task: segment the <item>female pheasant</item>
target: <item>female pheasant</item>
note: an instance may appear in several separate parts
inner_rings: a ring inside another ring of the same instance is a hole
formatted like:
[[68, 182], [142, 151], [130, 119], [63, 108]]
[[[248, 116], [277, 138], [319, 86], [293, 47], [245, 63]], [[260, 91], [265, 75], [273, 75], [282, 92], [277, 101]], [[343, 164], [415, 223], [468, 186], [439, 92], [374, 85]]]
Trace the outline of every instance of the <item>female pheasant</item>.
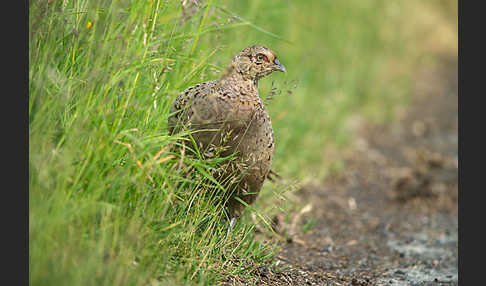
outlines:
[[245, 207], [236, 197], [249, 204], [253, 203], [258, 195], [271, 167], [274, 148], [274, 139], [272, 125], [268, 114], [259, 96], [258, 89], [258, 83], [260, 79], [274, 71], [286, 72], [285, 68], [279, 61], [271, 50], [262, 46], [252, 46], [244, 49], [234, 57], [225, 74], [218, 80], [201, 83], [186, 89], [177, 98], [171, 108], [171, 115], [168, 120], [169, 133], [174, 134], [186, 128], [193, 131], [192, 135], [201, 153], [207, 156], [227, 156], [235, 153], [235, 160], [232, 168], [227, 168], [217, 180], [223, 182], [234, 181], [234, 190], [226, 205], [230, 214], [232, 228], [236, 218], [240, 216]]

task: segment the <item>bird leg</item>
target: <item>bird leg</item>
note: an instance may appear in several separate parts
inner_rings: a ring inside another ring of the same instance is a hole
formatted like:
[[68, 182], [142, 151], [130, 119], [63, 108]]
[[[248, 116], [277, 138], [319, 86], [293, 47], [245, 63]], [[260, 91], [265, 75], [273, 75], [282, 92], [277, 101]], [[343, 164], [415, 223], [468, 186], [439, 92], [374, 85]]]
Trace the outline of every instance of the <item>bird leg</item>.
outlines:
[[184, 168], [184, 163], [183, 163], [185, 155], [185, 142], [182, 142], [181, 152], [179, 153], [181, 153], [181, 157], [178, 163], [178, 170], [180, 170], [183, 166]]
[[236, 219], [236, 217], [232, 217], [230, 220], [227, 232], [227, 236], [228, 236], [230, 232], [234, 229], [234, 226], [236, 222], [237, 217]]

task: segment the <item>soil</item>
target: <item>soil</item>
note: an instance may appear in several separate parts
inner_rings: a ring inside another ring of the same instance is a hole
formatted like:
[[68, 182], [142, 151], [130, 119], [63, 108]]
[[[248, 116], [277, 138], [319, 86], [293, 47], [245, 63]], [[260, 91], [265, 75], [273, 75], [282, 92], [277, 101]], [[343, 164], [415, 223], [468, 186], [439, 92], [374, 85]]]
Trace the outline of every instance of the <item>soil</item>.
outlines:
[[357, 126], [357, 139], [350, 150], [340, 155], [346, 168], [338, 175], [328, 176], [321, 184], [303, 186], [296, 195], [304, 207], [287, 225], [276, 217], [276, 230], [286, 233], [289, 238], [282, 246], [272, 266], [261, 266], [254, 271], [256, 282], [228, 279], [227, 284], [238, 285], [458, 285], [458, 85], [457, 60], [444, 60], [436, 68], [418, 72], [414, 95], [406, 110], [397, 116], [399, 120], [386, 124], [375, 124], [368, 122]]

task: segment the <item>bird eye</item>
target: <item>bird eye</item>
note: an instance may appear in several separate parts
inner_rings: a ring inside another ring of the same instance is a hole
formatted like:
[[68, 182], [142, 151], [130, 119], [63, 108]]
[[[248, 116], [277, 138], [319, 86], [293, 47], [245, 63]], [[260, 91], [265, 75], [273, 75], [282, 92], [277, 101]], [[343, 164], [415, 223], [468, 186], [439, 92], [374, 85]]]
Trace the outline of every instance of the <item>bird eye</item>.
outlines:
[[263, 54], [258, 54], [256, 58], [257, 60], [257, 64], [260, 64], [264, 62], [264, 61], [267, 62], [268, 62], [268, 58]]

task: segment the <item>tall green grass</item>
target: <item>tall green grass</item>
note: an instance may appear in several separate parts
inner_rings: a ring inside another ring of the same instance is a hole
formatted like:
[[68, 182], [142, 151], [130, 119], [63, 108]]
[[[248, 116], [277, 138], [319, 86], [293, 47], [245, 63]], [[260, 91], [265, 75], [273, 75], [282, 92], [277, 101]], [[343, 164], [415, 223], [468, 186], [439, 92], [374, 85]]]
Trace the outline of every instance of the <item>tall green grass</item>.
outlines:
[[184, 156], [173, 146], [182, 135], [168, 136], [167, 125], [170, 105], [181, 90], [196, 83], [217, 78], [224, 70], [234, 54], [253, 44], [265, 45], [273, 50], [289, 71], [288, 75], [276, 74], [262, 80], [260, 90], [263, 99], [274, 91], [273, 101], [266, 101], [276, 133], [275, 169], [291, 182], [324, 175], [329, 168], [322, 168], [324, 147], [346, 145], [350, 133], [345, 124], [352, 114], [368, 114], [388, 119], [395, 105], [403, 101], [411, 86], [405, 59], [411, 54], [408, 34], [402, 31], [406, 24], [406, 4], [394, 1], [204, 1], [191, 18], [181, 20], [181, 1], [81, 1], [30, 1], [29, 16], [29, 259], [30, 285], [178, 285], [189, 284], [212, 285], [224, 277], [249, 275], [256, 264], [267, 262], [276, 246], [254, 239], [254, 223], [248, 214], [253, 212], [260, 221], [288, 205], [282, 193], [293, 188], [292, 183], [265, 185], [260, 198], [228, 236], [221, 201], [223, 191], [215, 187], [211, 174], [218, 165], [218, 160], [206, 161], [187, 150]]

